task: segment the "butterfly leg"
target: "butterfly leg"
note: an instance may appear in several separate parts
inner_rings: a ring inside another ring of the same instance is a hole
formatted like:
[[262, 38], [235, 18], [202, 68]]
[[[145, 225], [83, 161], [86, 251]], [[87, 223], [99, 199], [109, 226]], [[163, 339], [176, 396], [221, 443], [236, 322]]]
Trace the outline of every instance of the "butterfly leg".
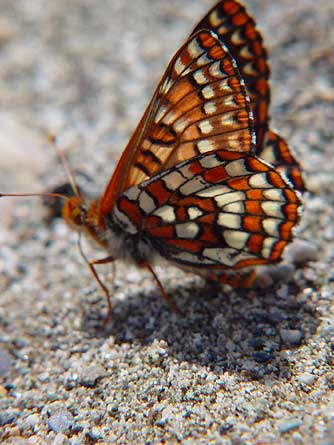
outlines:
[[96, 260], [88, 261], [87, 264], [91, 271], [95, 279], [104, 293], [106, 297], [108, 306], [108, 312], [106, 317], [103, 323], [104, 327], [110, 320], [112, 315], [112, 306], [110, 292], [100, 278], [94, 266], [97, 265], [102, 264], [106, 264], [111, 262], [115, 260], [111, 257], [107, 257], [100, 260]]
[[185, 315], [183, 311], [175, 304], [171, 301], [162, 284], [152, 267], [148, 262], [144, 262], [140, 264], [141, 267], [145, 267], [149, 270], [153, 277], [164, 299], [171, 309], [172, 311], [184, 316]]
[[114, 262], [114, 258], [110, 256], [105, 258], [92, 260], [89, 260], [83, 250], [81, 243], [81, 239], [79, 236], [78, 241], [78, 247], [81, 255], [84, 260], [89, 268], [95, 279], [104, 293], [106, 297], [108, 306], [108, 312], [106, 317], [103, 323], [104, 327], [110, 321], [112, 314], [112, 306], [110, 292], [100, 278], [96, 270], [95, 266], [101, 264], [105, 264]]

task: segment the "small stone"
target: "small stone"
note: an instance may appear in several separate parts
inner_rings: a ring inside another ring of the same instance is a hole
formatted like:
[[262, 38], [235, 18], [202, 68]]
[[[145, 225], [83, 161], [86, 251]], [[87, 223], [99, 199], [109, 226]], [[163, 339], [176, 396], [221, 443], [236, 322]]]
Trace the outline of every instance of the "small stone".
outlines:
[[306, 385], [311, 385], [317, 380], [317, 376], [306, 372], [302, 374], [298, 377], [299, 382]]
[[290, 260], [295, 264], [302, 265], [307, 263], [307, 262], [316, 260], [318, 255], [318, 250], [316, 246], [308, 242], [301, 240], [295, 240], [295, 242], [290, 245], [287, 254]]
[[0, 426], [4, 426], [10, 424], [11, 424], [16, 420], [16, 416], [14, 413], [10, 413], [9, 412], [5, 413], [0, 413]]
[[288, 295], [288, 286], [285, 284], [284, 284], [277, 290], [277, 294], [280, 298], [284, 299], [287, 299]]
[[1, 375], [5, 375], [9, 372], [11, 364], [11, 358], [7, 351], [3, 350], [5, 349], [0, 348], [0, 377]]
[[34, 435], [30, 437], [29, 438], [26, 443], [28, 444], [41, 445], [48, 445], [48, 444], [45, 440], [41, 439], [38, 435]]
[[102, 366], [98, 365], [92, 365], [88, 367], [84, 369], [83, 369], [78, 377], [78, 382], [84, 386], [90, 388], [91, 388], [95, 387], [98, 382], [106, 375], [106, 371]]
[[98, 427], [93, 427], [89, 433], [88, 434], [91, 439], [96, 441], [102, 439], [103, 439], [103, 432], [102, 428]]
[[273, 360], [274, 357], [273, 354], [261, 351], [259, 351], [253, 353], [252, 356], [256, 362], [261, 363], [265, 363], [271, 360]]
[[287, 420], [282, 420], [277, 423], [277, 427], [278, 429], [281, 433], [285, 433], [295, 429], [299, 427], [302, 423], [302, 421], [298, 419], [291, 419]]
[[296, 345], [300, 343], [303, 337], [303, 333], [301, 331], [292, 329], [281, 329], [280, 331], [280, 335], [283, 342], [288, 345]]
[[68, 431], [73, 425], [74, 421], [73, 417], [70, 412], [66, 411], [62, 412], [60, 412], [51, 416], [48, 420], [48, 424], [52, 430], [58, 433], [64, 433]]
[[67, 437], [64, 435], [60, 433], [58, 433], [55, 438], [53, 442], [52, 441], [52, 445], [66, 445], [70, 443]]
[[25, 419], [23, 423], [25, 427], [26, 428], [28, 429], [33, 428], [40, 422], [40, 418], [39, 414], [35, 413], [30, 415]]

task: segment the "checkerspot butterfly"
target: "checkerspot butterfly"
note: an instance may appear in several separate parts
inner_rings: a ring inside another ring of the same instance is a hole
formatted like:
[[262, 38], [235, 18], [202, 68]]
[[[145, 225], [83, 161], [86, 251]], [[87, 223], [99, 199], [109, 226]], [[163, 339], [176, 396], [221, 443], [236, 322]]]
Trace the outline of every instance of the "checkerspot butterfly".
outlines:
[[75, 196], [65, 200], [63, 216], [74, 228], [90, 237], [108, 253], [107, 259], [87, 261], [91, 270], [107, 295], [110, 312], [111, 308], [108, 291], [96, 273], [95, 265], [122, 259], [150, 269], [165, 298], [169, 300], [152, 267], [153, 260], [161, 258], [207, 279], [237, 286], [250, 286], [256, 277], [256, 266], [278, 262], [286, 245], [291, 241], [293, 229], [299, 219], [300, 198], [297, 190], [305, 190], [300, 167], [283, 139], [269, 128], [268, 108], [270, 100], [267, 54], [254, 21], [239, 2], [234, 0], [222, 0], [215, 5], [201, 21], [173, 57], [159, 83], [145, 112], [122, 155], [103, 195], [87, 205], [84, 198], [74, 185]]

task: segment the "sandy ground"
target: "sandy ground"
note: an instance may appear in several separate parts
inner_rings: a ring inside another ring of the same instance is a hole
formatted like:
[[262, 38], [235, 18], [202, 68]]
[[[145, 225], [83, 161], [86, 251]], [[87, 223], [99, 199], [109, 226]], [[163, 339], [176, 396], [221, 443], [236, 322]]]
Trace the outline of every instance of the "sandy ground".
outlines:
[[[327, 445], [334, 444], [333, 271], [334, 230], [333, 225], [333, 72], [333, 2], [329, 0], [279, 0], [273, 1], [249, 0], [246, 4], [255, 15], [271, 54], [274, 126], [289, 140], [305, 169], [310, 192], [304, 197], [305, 209], [297, 237], [307, 242], [297, 256], [317, 255], [313, 261], [294, 268], [292, 281], [261, 292], [207, 289], [199, 279], [169, 267], [156, 267], [170, 297], [187, 313], [185, 319], [169, 311], [150, 276], [144, 272], [118, 265], [115, 281], [110, 284], [114, 305], [113, 321], [103, 330], [102, 322], [107, 305], [76, 249], [76, 236], [59, 220], [45, 222], [46, 210], [38, 199], [3, 199], [0, 203], [1, 224], [0, 229], [0, 436], [3, 444], [204, 444], [308, 444]], [[43, 191], [61, 181], [64, 173], [46, 139], [47, 132], [55, 131], [74, 168], [94, 179], [86, 182], [93, 192], [101, 193], [157, 81], [172, 54], [211, 4], [208, 0], [101, 0], [93, 1], [0, 0], [0, 192]]]

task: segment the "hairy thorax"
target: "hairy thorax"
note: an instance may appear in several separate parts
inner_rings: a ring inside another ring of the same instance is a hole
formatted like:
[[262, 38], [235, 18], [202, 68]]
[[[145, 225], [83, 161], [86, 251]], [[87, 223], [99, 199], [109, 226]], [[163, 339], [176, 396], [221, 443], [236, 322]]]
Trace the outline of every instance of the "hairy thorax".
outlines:
[[104, 249], [108, 255], [114, 258], [139, 265], [147, 262], [152, 263], [156, 254], [149, 240], [142, 233], [138, 231], [134, 233], [128, 231], [126, 226], [119, 221], [112, 212], [106, 216], [99, 216], [99, 210], [100, 200], [95, 200], [90, 205], [85, 216], [83, 227], [83, 231], [87, 237], [100, 247]]

